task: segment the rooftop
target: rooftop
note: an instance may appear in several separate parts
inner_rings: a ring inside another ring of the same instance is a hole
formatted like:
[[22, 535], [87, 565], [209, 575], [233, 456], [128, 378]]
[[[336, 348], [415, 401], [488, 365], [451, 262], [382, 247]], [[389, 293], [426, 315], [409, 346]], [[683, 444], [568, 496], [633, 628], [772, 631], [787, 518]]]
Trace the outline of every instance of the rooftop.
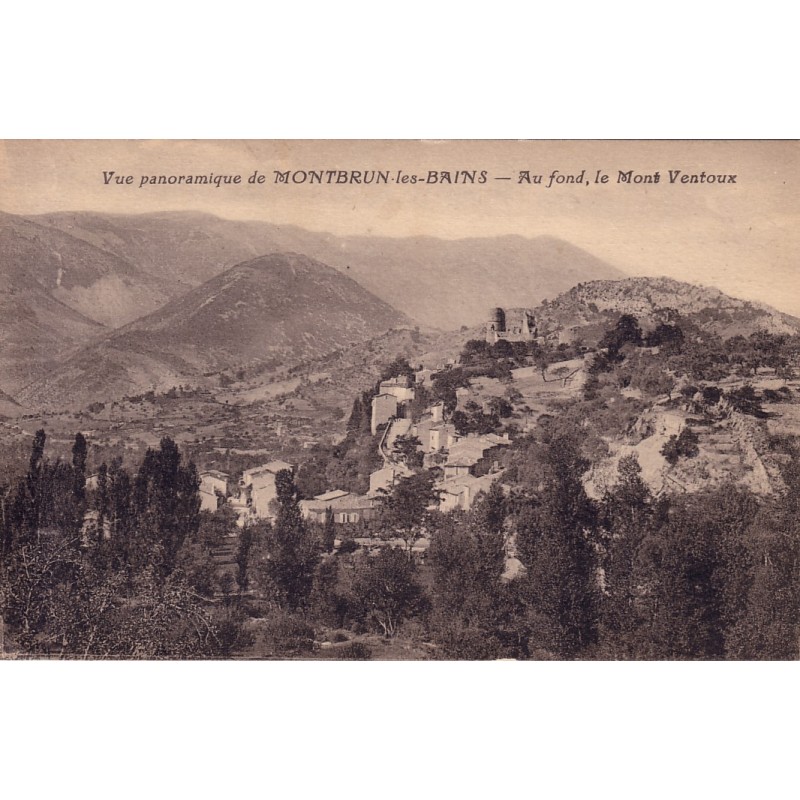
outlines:
[[247, 475], [251, 476], [265, 472], [269, 472], [274, 474], [282, 470], [292, 470], [294, 469], [293, 465], [281, 460], [276, 460], [266, 464], [243, 471], [243, 476]]
[[335, 489], [329, 491], [325, 493], [314, 497], [314, 500], [321, 501], [328, 501], [340, 498], [349, 495], [350, 493], [344, 490]]

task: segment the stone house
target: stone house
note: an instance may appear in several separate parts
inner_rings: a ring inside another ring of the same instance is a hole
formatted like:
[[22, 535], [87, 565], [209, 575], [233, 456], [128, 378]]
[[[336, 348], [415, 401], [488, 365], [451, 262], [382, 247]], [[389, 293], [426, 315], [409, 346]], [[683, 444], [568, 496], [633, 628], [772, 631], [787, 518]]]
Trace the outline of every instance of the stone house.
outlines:
[[373, 436], [377, 433], [379, 426], [386, 424], [397, 415], [398, 405], [398, 401], [395, 395], [388, 393], [383, 393], [373, 397], [372, 403], [371, 426], [371, 432]]
[[220, 502], [219, 497], [227, 498], [229, 490], [229, 484], [230, 476], [226, 473], [215, 470], [206, 470], [200, 473], [200, 485], [199, 489], [201, 501], [201, 510], [206, 510], [212, 512], [218, 509]]
[[390, 394], [394, 396], [399, 403], [412, 401], [415, 397], [415, 389], [408, 376], [403, 375], [380, 383], [379, 394]]
[[271, 504], [277, 497], [275, 479], [278, 472], [285, 470], [294, 471], [294, 466], [281, 460], [276, 460], [267, 464], [244, 471], [242, 475], [240, 496], [244, 496], [246, 503], [249, 507], [251, 515], [257, 519], [274, 519], [275, 514]]
[[440, 493], [439, 498], [439, 510], [443, 513], [448, 513], [457, 510], [469, 511], [478, 495], [482, 493], [487, 493], [493, 482], [497, 478], [497, 474], [488, 474], [481, 477], [475, 477], [470, 474], [440, 481], [436, 486]]
[[387, 466], [370, 474], [370, 481], [369, 496], [377, 495], [381, 490], [386, 491], [390, 491], [399, 478], [410, 476], [412, 473], [404, 464], [396, 464], [398, 465]]
[[380, 513], [380, 498], [364, 496], [339, 490], [334, 490], [309, 500], [304, 500], [300, 502], [301, 513], [304, 518], [319, 523], [324, 523], [329, 508], [333, 515], [333, 519], [336, 524], [356, 523], [373, 519]]

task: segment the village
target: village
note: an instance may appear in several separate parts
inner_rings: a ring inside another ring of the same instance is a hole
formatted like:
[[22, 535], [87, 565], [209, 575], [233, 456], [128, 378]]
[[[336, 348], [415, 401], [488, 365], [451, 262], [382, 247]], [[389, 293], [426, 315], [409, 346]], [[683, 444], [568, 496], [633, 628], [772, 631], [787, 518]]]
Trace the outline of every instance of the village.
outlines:
[[[434, 490], [438, 499], [428, 509], [447, 514], [456, 511], [469, 511], [480, 494], [488, 492], [493, 482], [502, 477], [501, 452], [512, 444], [510, 433], [460, 433], [442, 401], [433, 402], [414, 413], [414, 400], [430, 386], [437, 372], [452, 368], [450, 362], [435, 369], [419, 365], [414, 372], [395, 375], [381, 381], [370, 398], [370, 434], [376, 442], [381, 466], [370, 473], [368, 491], [360, 493], [334, 486], [310, 498], [299, 500], [302, 517], [312, 523], [324, 523], [329, 514], [338, 531], [336, 546], [340, 546], [344, 530], [369, 532], [369, 523], [378, 518], [385, 500], [397, 482], [419, 471], [431, 471], [434, 476]], [[243, 471], [238, 482], [227, 472], [208, 468], [200, 473], [201, 510], [213, 513], [224, 507], [233, 511], [240, 529], [261, 521], [274, 522], [277, 512], [276, 476], [284, 469], [296, 473], [299, 465], [276, 459]], [[486, 342], [493, 345], [502, 339], [511, 342], [532, 342], [538, 337], [532, 313], [526, 309], [511, 311], [497, 308], [492, 310], [485, 328]], [[399, 546], [403, 541], [362, 535], [354, 537], [356, 544], [372, 550], [384, 545]], [[421, 535], [413, 544], [412, 552], [423, 557], [429, 545], [428, 539]], [[456, 389], [459, 406], [469, 399], [469, 389]], [[529, 377], [533, 369], [519, 370], [521, 379]]]
[[[300, 501], [301, 514], [309, 521], [323, 523], [329, 512], [337, 526], [367, 523], [378, 517], [384, 499], [398, 480], [412, 475], [412, 470], [394, 447], [400, 438], [417, 442], [423, 469], [436, 468], [441, 475], [434, 485], [440, 499], [433, 507], [445, 513], [456, 510], [469, 511], [479, 493], [486, 492], [501, 473], [497, 459], [498, 452], [512, 443], [508, 434], [458, 434], [454, 424], [445, 420], [443, 403], [439, 402], [428, 407], [417, 421], [411, 419], [409, 409], [415, 397], [415, 382], [409, 376], [399, 376], [382, 382], [371, 403], [371, 434], [378, 439], [378, 449], [383, 465], [369, 475], [369, 491], [364, 495], [334, 487], [312, 498]], [[280, 459], [245, 470], [236, 485], [229, 474], [218, 470], [205, 470], [200, 473], [201, 510], [212, 512], [226, 506], [233, 510], [240, 528], [261, 520], [274, 521], [276, 513], [276, 475], [283, 470], [295, 471], [297, 466]], [[420, 370], [419, 379], [425, 380], [430, 371]], [[417, 547], [423, 551], [427, 546], [427, 540], [422, 540]]]

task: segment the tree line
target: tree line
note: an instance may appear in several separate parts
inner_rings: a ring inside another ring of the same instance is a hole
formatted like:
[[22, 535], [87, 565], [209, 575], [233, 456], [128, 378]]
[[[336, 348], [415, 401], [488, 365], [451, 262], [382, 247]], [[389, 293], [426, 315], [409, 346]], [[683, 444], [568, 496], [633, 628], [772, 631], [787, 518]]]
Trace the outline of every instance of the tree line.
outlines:
[[[117, 460], [101, 465], [91, 488], [87, 488], [87, 441], [77, 433], [70, 460], [48, 460], [44, 430], [35, 435], [26, 472], [0, 487], [0, 608], [7, 652], [50, 657], [199, 658], [257, 653], [269, 657], [314, 656], [320, 640], [348, 641], [335, 651], [342, 658], [368, 658], [373, 651], [358, 638], [369, 632], [389, 641], [398, 637], [423, 644], [431, 658], [612, 659], [797, 659], [800, 628], [800, 449], [793, 438], [782, 442], [785, 492], [764, 498], [732, 485], [686, 495], [655, 497], [642, 479], [635, 457], [621, 458], [616, 482], [599, 500], [588, 497], [581, 479], [590, 465], [584, 431], [567, 413], [547, 420], [510, 449], [503, 478], [477, 499], [470, 512], [439, 513], [432, 473], [418, 469], [386, 492], [379, 518], [372, 526], [373, 545], [361, 546], [329, 514], [322, 524], [302, 518], [298, 482], [289, 469], [277, 475], [274, 520], [238, 530], [231, 512], [200, 513], [197, 472], [168, 437], [147, 452], [134, 472]], [[221, 567], [219, 553], [234, 546], [230, 565]]]

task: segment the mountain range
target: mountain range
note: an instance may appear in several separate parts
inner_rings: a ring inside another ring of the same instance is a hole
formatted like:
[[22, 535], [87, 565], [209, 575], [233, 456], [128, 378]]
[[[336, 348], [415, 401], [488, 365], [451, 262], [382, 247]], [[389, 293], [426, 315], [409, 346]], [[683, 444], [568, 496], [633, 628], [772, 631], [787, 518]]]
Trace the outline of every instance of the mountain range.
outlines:
[[392, 328], [413, 327], [410, 320], [335, 269], [302, 255], [289, 253], [265, 256], [237, 265], [143, 317], [105, 336], [66, 360], [62, 366], [24, 388], [18, 398], [31, 405], [55, 406], [66, 401], [81, 404], [149, 389], [163, 390], [183, 384], [196, 384], [220, 371], [258, 365], [269, 367], [289, 366], [375, 337]]
[[18, 402], [30, 408], [73, 406], [182, 385], [218, 387], [222, 373], [288, 370], [297, 364], [366, 343], [391, 330], [411, 329], [421, 323], [425, 334], [449, 330], [447, 352], [455, 356], [466, 338], [482, 335], [482, 324], [493, 306], [533, 308], [541, 331], [602, 329], [614, 314], [631, 313], [645, 321], [659, 318], [668, 307], [722, 337], [763, 329], [786, 334], [799, 331], [800, 321], [768, 307], [731, 298], [719, 291], [663, 278], [625, 278], [617, 269], [568, 243], [549, 237], [527, 239], [517, 236], [449, 241], [430, 238], [341, 237], [259, 222], [237, 222], [197, 213], [171, 213], [124, 216], [81, 212], [22, 217], [0, 213], [0, 390], [6, 412]]
[[445, 240], [432, 237], [393, 238], [376, 236], [337, 236], [263, 222], [226, 220], [207, 214], [176, 212], [130, 216], [83, 213], [50, 214], [34, 218], [38, 224], [53, 228], [124, 260], [157, 279], [166, 279], [175, 292], [198, 285], [231, 266], [257, 256], [280, 252], [300, 252], [342, 271], [377, 296], [424, 326], [446, 330], [483, 322], [490, 307], [517, 304], [521, 296], [532, 306], [546, 297], [553, 297], [584, 280], [625, 278], [619, 270], [575, 246], [553, 237], [526, 238], [521, 236]]
[[[517, 236], [449, 241], [432, 238], [341, 237], [262, 222], [231, 221], [193, 211], [124, 216], [90, 212], [58, 213], [25, 217], [0, 212], [0, 389], [15, 397], [32, 396], [32, 387], [86, 347], [107, 338], [111, 332], [149, 315], [239, 264], [265, 255], [288, 252], [301, 253], [336, 269], [416, 324], [441, 329], [480, 324], [491, 306], [524, 301], [532, 304], [567, 289], [579, 280], [621, 277], [616, 269], [567, 243], [552, 238], [526, 239]], [[175, 372], [183, 369], [180, 355], [169, 354]], [[141, 363], [142, 378], [153, 373], [148, 363]]]

